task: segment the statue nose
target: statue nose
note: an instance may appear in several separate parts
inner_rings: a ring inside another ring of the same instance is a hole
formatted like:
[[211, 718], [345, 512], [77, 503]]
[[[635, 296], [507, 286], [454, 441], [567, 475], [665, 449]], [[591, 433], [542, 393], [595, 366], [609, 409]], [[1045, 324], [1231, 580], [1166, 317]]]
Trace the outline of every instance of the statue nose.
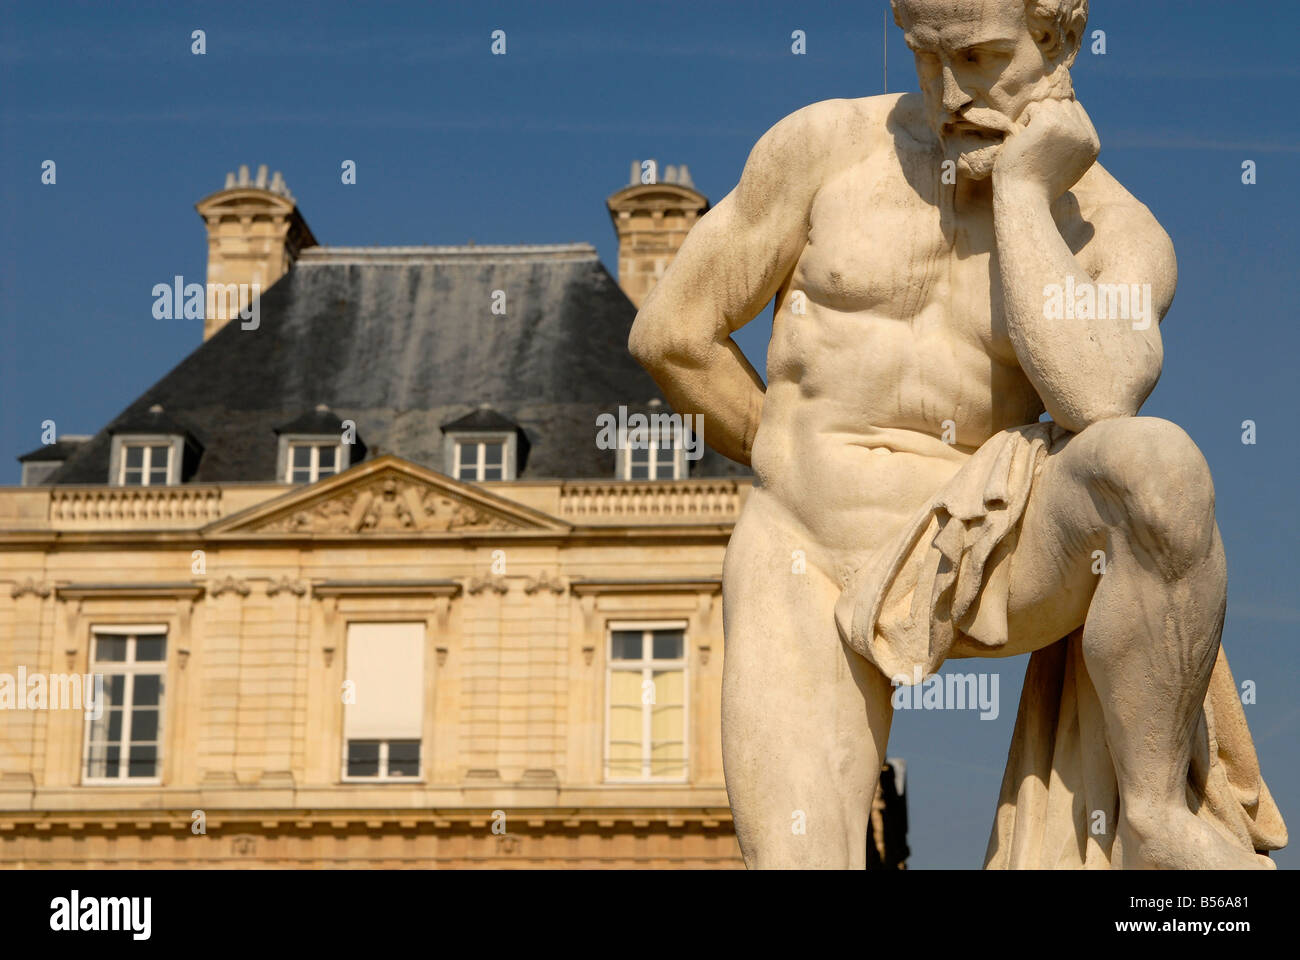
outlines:
[[972, 98], [965, 93], [957, 82], [951, 69], [946, 63], [943, 68], [943, 105], [946, 110], [955, 115], [960, 109], [971, 102]]

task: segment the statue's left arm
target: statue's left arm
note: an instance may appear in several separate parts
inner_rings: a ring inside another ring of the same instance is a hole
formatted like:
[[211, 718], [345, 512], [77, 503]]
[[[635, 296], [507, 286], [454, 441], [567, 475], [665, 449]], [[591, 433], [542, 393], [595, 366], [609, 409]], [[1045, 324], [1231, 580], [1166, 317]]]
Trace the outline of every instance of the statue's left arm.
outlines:
[[[1075, 433], [1103, 419], [1135, 415], [1159, 379], [1163, 356], [1159, 326], [1173, 299], [1177, 273], [1172, 243], [1151, 213], [1098, 167], [1092, 178], [1113, 187], [1088, 220], [1095, 234], [1089, 245], [1088, 265], [1081, 263], [1063, 237], [1051, 213], [1052, 204], [1074, 186], [1094, 164], [1099, 151], [1098, 137], [1082, 106], [1072, 99], [1033, 104], [1027, 126], [1007, 139], [993, 171], [994, 226], [1009, 334], [1020, 364], [1055, 422]], [[1092, 319], [1048, 318], [1049, 291], [1081, 290], [1090, 283], [1097, 294], [1113, 283], [1150, 291], [1151, 315], [1143, 317], [1132, 303], [1126, 316], [1112, 316], [1104, 294]]]

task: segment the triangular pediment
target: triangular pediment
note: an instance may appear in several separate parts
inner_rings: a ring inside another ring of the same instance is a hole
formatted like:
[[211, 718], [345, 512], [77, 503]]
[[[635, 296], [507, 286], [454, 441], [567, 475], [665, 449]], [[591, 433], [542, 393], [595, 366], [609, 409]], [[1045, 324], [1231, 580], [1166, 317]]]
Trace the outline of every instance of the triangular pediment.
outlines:
[[260, 504], [213, 523], [202, 531], [207, 536], [343, 537], [352, 536], [460, 536], [480, 534], [567, 532], [571, 525], [542, 512], [390, 455], [366, 462], [343, 473]]

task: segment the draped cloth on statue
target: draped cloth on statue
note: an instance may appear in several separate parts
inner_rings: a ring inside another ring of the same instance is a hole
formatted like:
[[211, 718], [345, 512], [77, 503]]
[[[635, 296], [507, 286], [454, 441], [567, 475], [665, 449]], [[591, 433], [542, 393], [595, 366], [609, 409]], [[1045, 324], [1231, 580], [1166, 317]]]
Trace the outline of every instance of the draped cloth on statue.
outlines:
[[[1006, 644], [1010, 562], [1034, 480], [1045, 456], [1069, 437], [1053, 423], [1038, 423], [1006, 430], [990, 438], [915, 515], [889, 547], [876, 552], [847, 578], [835, 614], [842, 641], [898, 683], [915, 684], [936, 671], [956, 645], [993, 651]], [[1031, 655], [986, 862], [988, 868], [1106, 868], [1119, 859], [1112, 842], [1119, 804], [1114, 769], [1106, 743], [1099, 701], [1082, 659], [1080, 631]], [[1262, 778], [1226, 658], [1220, 649], [1212, 674], [1188, 775], [1188, 807], [1249, 849], [1265, 851], [1286, 845], [1286, 828]]]
[[[1118, 791], [1113, 765], [1106, 746], [1100, 702], [1085, 665], [1080, 631], [1031, 655], [985, 864], [988, 869], [1047, 869], [1108, 868], [1122, 860], [1113, 830], [1118, 816]], [[1285, 847], [1288, 831], [1262, 777], [1238, 693], [1224, 651], [1220, 646], [1194, 740], [1186, 791], [1188, 808], [1246, 848], [1259, 852]]]

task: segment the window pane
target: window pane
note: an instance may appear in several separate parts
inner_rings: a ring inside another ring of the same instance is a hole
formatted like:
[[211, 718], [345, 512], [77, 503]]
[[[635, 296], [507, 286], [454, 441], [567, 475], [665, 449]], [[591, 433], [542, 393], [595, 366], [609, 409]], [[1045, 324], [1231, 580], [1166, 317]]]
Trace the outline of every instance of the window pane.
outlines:
[[158, 710], [149, 708], [132, 710], [131, 739], [133, 743], [151, 743], [158, 740]]
[[377, 777], [379, 772], [379, 741], [358, 741], [348, 741], [347, 769], [347, 775], [351, 777]]
[[634, 463], [631, 464], [629, 478], [635, 480], [650, 479], [649, 463]]
[[675, 450], [671, 447], [666, 448], [662, 448], [656, 451], [657, 477], [661, 479], [672, 477], [676, 460], [676, 455]]
[[311, 473], [309, 469], [299, 469], [295, 468], [291, 474], [290, 481], [293, 483], [311, 483]]
[[614, 670], [610, 676], [609, 742], [607, 758], [608, 775], [613, 778], [640, 778], [643, 774], [643, 737], [642, 672], [638, 670]]
[[502, 468], [498, 466], [489, 466], [484, 469], [482, 478], [484, 481], [499, 480], [503, 480], [503, 475]]
[[484, 463], [488, 466], [499, 466], [503, 464], [504, 457], [503, 450], [504, 444], [497, 442], [496, 443], [484, 443]]
[[309, 469], [311, 462], [311, 447], [307, 445], [294, 445], [292, 448], [292, 465], [295, 470], [300, 469]]
[[142, 471], [128, 468], [124, 475], [123, 481], [124, 485], [144, 485], [144, 475]]
[[170, 450], [170, 446], [150, 446], [151, 458], [150, 469], [166, 469], [168, 464]]
[[105, 691], [106, 705], [110, 707], [120, 707], [124, 704], [125, 690], [125, 675], [105, 675]]
[[125, 451], [126, 457], [126, 467], [128, 470], [139, 470], [143, 469], [144, 447], [138, 446], [127, 446]]
[[655, 631], [653, 635], [653, 659], [680, 659], [683, 654], [684, 638], [681, 631]]
[[148, 485], [160, 486], [167, 484], [168, 478], [166, 470], [151, 470], [148, 475]]
[[110, 743], [120, 742], [122, 735], [122, 721], [124, 712], [122, 708], [113, 708], [106, 711], [107, 723], [106, 737], [97, 737], [92, 728], [92, 739], [101, 739]]
[[154, 674], [139, 674], [134, 678], [133, 699], [132, 706], [155, 706], [159, 704], [162, 688], [162, 679], [160, 675]]
[[407, 776], [414, 777], [419, 775], [419, 759], [420, 741], [391, 741], [388, 747], [388, 776]]
[[323, 475], [336, 472], [336, 448], [333, 446], [323, 446], [319, 448], [319, 473]]
[[459, 466], [456, 478], [463, 480], [478, 480], [478, 465], [479, 445], [475, 443], [458, 443], [457, 447], [459, 458]]
[[153, 636], [139, 636], [136, 640], [135, 661], [163, 661], [165, 654], [165, 636], [157, 635]]
[[126, 661], [126, 654], [127, 638], [123, 636], [100, 635], [96, 637], [95, 660], [103, 662]]
[[130, 749], [128, 764], [128, 777], [152, 777], [157, 776], [157, 747], [153, 745], [133, 745]]
[[111, 777], [116, 777], [120, 776], [120, 772], [119, 767], [122, 755], [121, 748], [116, 745], [108, 745], [105, 750], [105, 771], [104, 776]]
[[641, 660], [643, 653], [643, 635], [641, 631], [612, 631], [612, 647], [611, 658], [617, 660]]

